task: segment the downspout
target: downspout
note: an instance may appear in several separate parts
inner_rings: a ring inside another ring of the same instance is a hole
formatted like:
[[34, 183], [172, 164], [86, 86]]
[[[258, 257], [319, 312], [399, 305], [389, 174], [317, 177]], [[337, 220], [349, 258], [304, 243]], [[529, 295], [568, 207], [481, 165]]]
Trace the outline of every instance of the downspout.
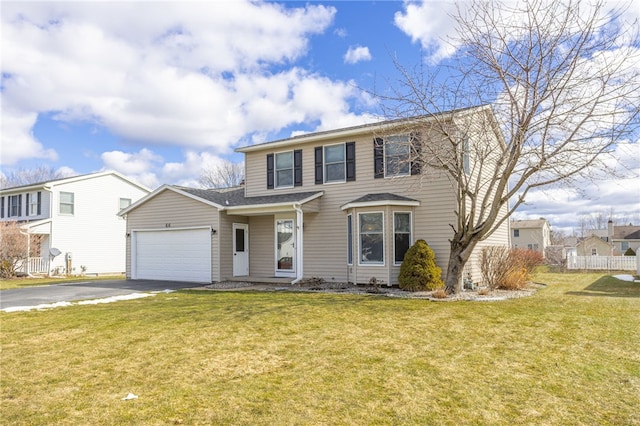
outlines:
[[291, 283], [293, 286], [303, 279], [303, 213], [300, 203], [294, 203], [293, 207], [296, 212], [296, 226], [297, 230], [296, 235], [296, 277]]

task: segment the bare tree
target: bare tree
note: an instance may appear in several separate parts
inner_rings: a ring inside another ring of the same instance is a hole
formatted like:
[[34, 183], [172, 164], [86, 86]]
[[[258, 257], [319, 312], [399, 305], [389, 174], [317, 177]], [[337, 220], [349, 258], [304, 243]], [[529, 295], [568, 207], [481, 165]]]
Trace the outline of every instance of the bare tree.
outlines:
[[32, 169], [27, 169], [21, 168], [6, 175], [0, 175], [0, 189], [15, 187], [48, 181], [58, 179], [65, 177], [63, 173], [52, 168], [42, 165]]
[[233, 163], [229, 161], [224, 161], [211, 167], [202, 170], [198, 179], [199, 184], [204, 188], [225, 188], [239, 186], [244, 180], [244, 168], [242, 163]]
[[22, 231], [19, 223], [15, 221], [0, 222], [0, 277], [5, 279], [10, 278], [16, 275], [16, 271], [28, 261], [28, 257], [37, 255], [42, 239], [42, 235], [31, 235]]
[[[626, 24], [621, 18], [622, 10], [607, 10], [603, 1], [594, 5], [576, 1], [556, 2], [550, 1], [506, 2], [474, 0], [455, 15], [458, 38], [451, 41], [459, 53], [447, 63], [452, 65], [447, 75], [440, 75], [444, 67], [432, 68], [424, 61], [416, 68], [403, 67], [396, 58], [395, 64], [400, 76], [385, 93], [378, 93], [386, 118], [396, 118], [426, 115], [443, 136], [439, 143], [422, 143], [420, 154], [423, 164], [448, 176], [457, 193], [456, 222], [451, 224], [450, 254], [446, 275], [446, 289], [450, 294], [461, 290], [463, 268], [478, 243], [488, 238], [524, 202], [531, 189], [609, 176], [615, 171], [611, 155], [618, 141], [637, 141], [640, 104], [640, 54], [637, 22]], [[504, 143], [500, 149], [490, 148], [482, 136], [491, 123], [461, 122], [453, 127], [451, 117], [444, 112], [478, 105], [491, 105]]]

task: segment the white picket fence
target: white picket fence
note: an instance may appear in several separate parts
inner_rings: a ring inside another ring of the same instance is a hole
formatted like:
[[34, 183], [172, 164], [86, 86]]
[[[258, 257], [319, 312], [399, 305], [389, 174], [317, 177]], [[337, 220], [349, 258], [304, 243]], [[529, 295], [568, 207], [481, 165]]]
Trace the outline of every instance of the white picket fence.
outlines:
[[637, 270], [637, 261], [636, 256], [567, 256], [567, 269], [578, 270], [597, 270], [618, 271]]

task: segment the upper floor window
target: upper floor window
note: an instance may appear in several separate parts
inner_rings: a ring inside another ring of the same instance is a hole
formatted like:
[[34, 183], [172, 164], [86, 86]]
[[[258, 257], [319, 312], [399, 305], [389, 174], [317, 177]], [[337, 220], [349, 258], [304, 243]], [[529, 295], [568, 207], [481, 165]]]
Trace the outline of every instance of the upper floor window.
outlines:
[[60, 214], [74, 214], [74, 193], [68, 192], [60, 192], [60, 197], [59, 210]]
[[405, 255], [411, 244], [411, 213], [407, 212], [394, 212], [394, 263], [397, 265], [402, 263]]
[[389, 136], [384, 138], [376, 138], [374, 141], [374, 178], [405, 176], [420, 174], [421, 165], [420, 156], [421, 149], [420, 140], [417, 134], [410, 134]]
[[17, 195], [13, 195], [8, 197], [8, 217], [16, 217], [21, 215], [22, 209], [22, 194]]
[[294, 150], [267, 155], [267, 189], [280, 188], [286, 188], [302, 185], [302, 150]]
[[28, 210], [27, 215], [32, 216], [41, 215], [41, 192], [40, 191], [27, 194], [27, 205]]
[[355, 181], [355, 142], [348, 142], [339, 144], [327, 145], [323, 147], [316, 147], [314, 160], [315, 164], [315, 184], [321, 184], [326, 183]]
[[513, 237], [519, 237], [520, 234], [519, 229], [514, 229], [513, 232]]

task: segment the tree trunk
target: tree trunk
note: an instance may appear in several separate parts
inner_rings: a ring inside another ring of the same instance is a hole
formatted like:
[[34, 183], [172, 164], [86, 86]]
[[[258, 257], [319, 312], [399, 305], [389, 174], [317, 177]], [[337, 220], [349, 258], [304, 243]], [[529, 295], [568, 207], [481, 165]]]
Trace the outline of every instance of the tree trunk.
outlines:
[[451, 241], [451, 248], [449, 260], [448, 262], [445, 283], [445, 289], [448, 294], [454, 294], [463, 290], [463, 273], [465, 265], [469, 259], [474, 247], [476, 246], [476, 242], [461, 242], [462, 236], [456, 233]]

